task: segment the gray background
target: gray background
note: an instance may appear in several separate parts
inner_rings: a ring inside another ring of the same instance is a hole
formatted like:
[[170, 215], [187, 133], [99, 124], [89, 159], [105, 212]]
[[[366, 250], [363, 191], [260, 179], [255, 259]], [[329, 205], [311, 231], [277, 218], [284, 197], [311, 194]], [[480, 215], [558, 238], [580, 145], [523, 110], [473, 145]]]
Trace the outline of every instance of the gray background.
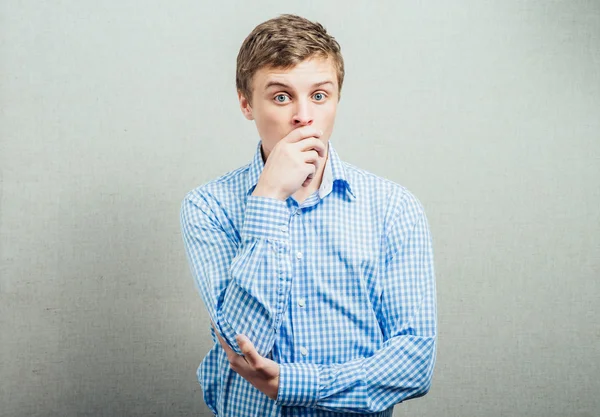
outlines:
[[0, 416], [208, 416], [194, 371], [209, 348], [208, 320], [188, 268], [179, 229], [179, 205], [186, 191], [250, 161], [258, 139], [254, 126], [243, 118], [237, 106], [234, 83], [235, 57], [243, 39], [257, 23], [287, 11], [322, 22], [341, 43], [346, 62], [347, 76], [332, 142], [343, 159], [408, 187], [425, 205], [435, 242], [439, 313], [439, 349], [433, 387], [426, 397], [396, 407], [397, 416], [598, 416], [600, 400], [600, 1], [511, 1], [287, 2], [110, 1], [72, 0], [48, 2], [5, 0], [0, 3], [0, 277]]

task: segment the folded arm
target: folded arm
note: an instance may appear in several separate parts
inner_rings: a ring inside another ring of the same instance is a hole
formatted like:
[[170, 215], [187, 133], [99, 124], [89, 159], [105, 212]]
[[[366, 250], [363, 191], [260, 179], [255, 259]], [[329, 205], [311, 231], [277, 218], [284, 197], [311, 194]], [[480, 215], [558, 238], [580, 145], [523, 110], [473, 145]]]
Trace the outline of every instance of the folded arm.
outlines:
[[242, 354], [235, 337], [240, 334], [246, 335], [254, 345], [260, 355], [267, 356], [273, 347], [276, 329], [280, 326], [283, 312], [286, 308], [291, 282], [289, 255], [289, 236], [288, 227], [290, 216], [286, 203], [276, 199], [254, 196], [248, 197], [243, 226], [239, 236], [233, 227], [224, 227], [229, 220], [209, 193], [189, 193], [181, 205], [181, 223], [182, 233], [191, 271], [211, 319], [219, 333], [238, 354]]
[[410, 198], [402, 207], [386, 237], [387, 247], [382, 296], [381, 301], [382, 308], [380, 322], [385, 342], [373, 356], [338, 364], [322, 364], [296, 363], [280, 364], [278, 403], [284, 406], [303, 406], [339, 412], [358, 412], [367, 413], [385, 410], [397, 403], [426, 394], [430, 387], [436, 353], [436, 296], [431, 239], [425, 215], [419, 203]]

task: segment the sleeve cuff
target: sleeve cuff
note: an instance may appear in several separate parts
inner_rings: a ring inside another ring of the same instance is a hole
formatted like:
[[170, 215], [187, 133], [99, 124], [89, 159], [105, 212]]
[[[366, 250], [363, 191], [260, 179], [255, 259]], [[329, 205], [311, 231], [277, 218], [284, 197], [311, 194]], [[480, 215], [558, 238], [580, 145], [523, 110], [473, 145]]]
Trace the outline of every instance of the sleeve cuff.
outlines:
[[288, 228], [290, 217], [290, 213], [285, 201], [272, 198], [257, 196], [249, 196], [247, 202], [243, 227], [242, 232], [242, 237], [250, 237], [277, 240], [283, 240], [289, 238]]
[[285, 363], [287, 364], [280, 364], [279, 386], [276, 404], [283, 406], [292, 406], [315, 407], [318, 399], [319, 373], [317, 364], [303, 363]]

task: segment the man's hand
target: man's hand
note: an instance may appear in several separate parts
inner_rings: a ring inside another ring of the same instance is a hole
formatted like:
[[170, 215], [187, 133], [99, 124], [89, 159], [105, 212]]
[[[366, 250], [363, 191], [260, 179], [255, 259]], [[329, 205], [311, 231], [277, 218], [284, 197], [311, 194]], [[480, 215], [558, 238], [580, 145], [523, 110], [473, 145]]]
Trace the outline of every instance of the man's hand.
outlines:
[[236, 340], [243, 353], [243, 356], [238, 355], [222, 338], [212, 322], [211, 322], [220, 343], [227, 355], [232, 370], [233, 370], [270, 398], [275, 401], [278, 395], [279, 383], [279, 365], [275, 362], [269, 359], [263, 357], [258, 353], [250, 340], [245, 335], [237, 335]]
[[285, 200], [301, 188], [308, 186], [319, 168], [322, 159], [326, 158], [327, 148], [321, 139], [322, 131], [313, 126], [306, 126], [293, 130], [276, 144], [270, 153], [256, 187], [253, 195], [269, 197]]

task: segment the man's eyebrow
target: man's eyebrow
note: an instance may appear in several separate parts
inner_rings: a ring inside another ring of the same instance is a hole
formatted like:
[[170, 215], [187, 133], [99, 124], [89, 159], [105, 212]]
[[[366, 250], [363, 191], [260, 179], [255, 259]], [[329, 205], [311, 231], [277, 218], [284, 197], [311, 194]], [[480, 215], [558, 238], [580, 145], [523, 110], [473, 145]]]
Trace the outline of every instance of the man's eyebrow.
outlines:
[[[265, 85], [265, 90], [270, 88], [272, 87], [276, 87], [283, 88], [289, 90], [294, 89], [289, 85], [279, 81], [270, 81]], [[323, 81], [313, 84], [312, 88], [316, 88], [327, 84], [331, 84], [332, 87], [334, 83], [329, 80], [325, 80], [327, 81]]]
[[265, 89], [268, 89], [272, 87], [277, 87], [286, 89], [290, 89], [292, 88], [288, 85], [284, 83], [276, 81], [270, 81], [266, 84]]
[[332, 87], [334, 85], [333, 81], [327, 80], [325, 81], [324, 81], [317, 83], [313, 85], [313, 88], [319, 87], [327, 84], [331, 84]]

